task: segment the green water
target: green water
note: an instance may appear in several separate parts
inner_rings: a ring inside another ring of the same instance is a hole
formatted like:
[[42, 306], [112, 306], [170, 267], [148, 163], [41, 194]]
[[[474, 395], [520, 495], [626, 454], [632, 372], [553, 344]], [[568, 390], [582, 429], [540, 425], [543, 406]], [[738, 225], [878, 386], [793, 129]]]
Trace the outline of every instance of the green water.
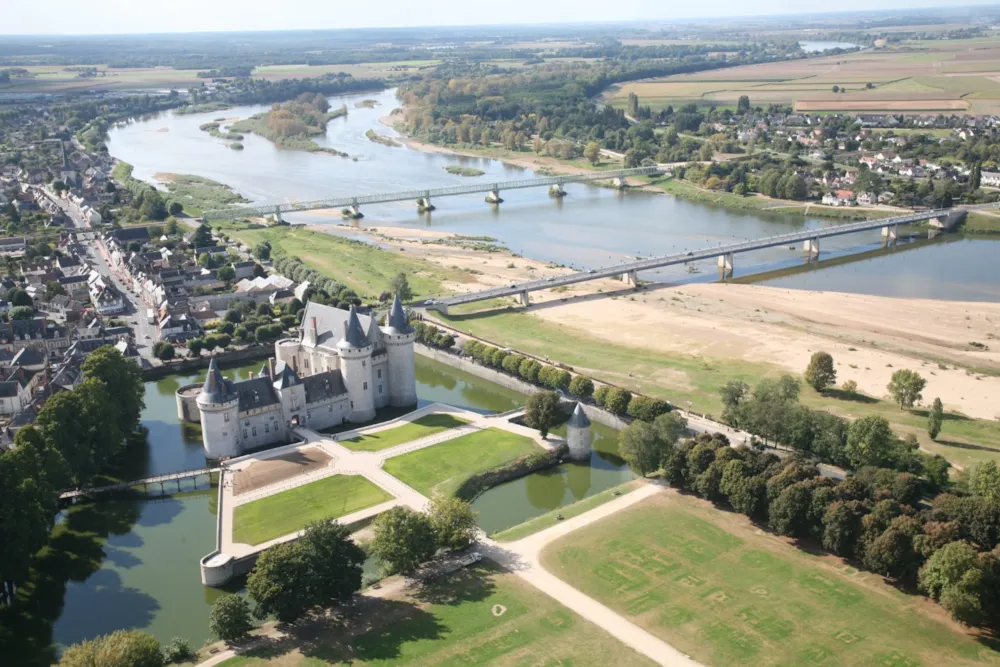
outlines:
[[[216, 489], [202, 480], [182, 482], [183, 493], [168, 497], [127, 498], [75, 505], [60, 515], [50, 544], [37, 560], [34, 575], [17, 606], [0, 610], [0, 654], [3, 665], [50, 665], [62, 647], [121, 628], [143, 629], [165, 642], [178, 635], [197, 646], [209, 639], [208, 618], [211, 602], [223, 592], [200, 585], [199, 559], [214, 548]], [[632, 476], [614, 454], [614, 431], [594, 425], [595, 450], [590, 464], [568, 464], [506, 484], [484, 494], [476, 503], [482, 525], [490, 533], [627, 480]], [[146, 384], [146, 406], [141, 419], [150, 432], [144, 448], [130, 453], [129, 475], [135, 477], [200, 467], [205, 464], [198, 428], [182, 427], [177, 418], [174, 393], [179, 387], [202, 379], [199, 375], [174, 376]], [[503, 412], [523, 405], [524, 395], [419, 356], [415, 364], [419, 405], [440, 402], [483, 413]], [[241, 378], [260, 369], [260, 362], [223, 370], [228, 378]]]

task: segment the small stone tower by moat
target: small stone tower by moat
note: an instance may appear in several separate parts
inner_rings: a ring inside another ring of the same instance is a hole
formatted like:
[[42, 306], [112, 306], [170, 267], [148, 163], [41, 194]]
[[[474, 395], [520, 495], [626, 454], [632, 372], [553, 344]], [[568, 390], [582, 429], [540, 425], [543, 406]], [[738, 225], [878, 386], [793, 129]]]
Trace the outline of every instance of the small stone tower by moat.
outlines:
[[591, 422], [584, 412], [581, 404], [578, 401], [567, 424], [567, 439], [570, 459], [578, 461], [590, 459], [592, 445]]

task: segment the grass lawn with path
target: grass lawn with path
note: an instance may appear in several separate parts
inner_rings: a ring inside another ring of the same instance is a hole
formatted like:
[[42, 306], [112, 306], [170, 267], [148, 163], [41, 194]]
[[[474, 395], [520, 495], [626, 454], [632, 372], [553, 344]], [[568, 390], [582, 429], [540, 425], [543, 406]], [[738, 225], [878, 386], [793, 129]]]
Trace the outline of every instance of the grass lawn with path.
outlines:
[[302, 635], [276, 645], [254, 650], [221, 663], [225, 667], [316, 667], [320, 665], [409, 666], [451, 666], [488, 664], [502, 667], [532, 665], [592, 667], [641, 667], [654, 664], [512, 574], [508, 574], [485, 562], [429, 584], [410, 597], [395, 599], [362, 598], [357, 614], [327, 625], [299, 629]]
[[233, 541], [253, 545], [259, 544], [303, 529], [308, 523], [319, 520], [338, 518], [390, 500], [392, 496], [360, 475], [332, 475], [332, 476], [238, 506], [234, 509], [233, 524]]
[[542, 448], [530, 438], [496, 428], [488, 428], [429, 447], [386, 460], [383, 469], [426, 496], [431, 498], [436, 494], [450, 497], [462, 482], [474, 474], [497, 466], [525, 455], [542, 452]]
[[338, 440], [338, 443], [353, 451], [379, 451], [409, 442], [467, 424], [469, 421], [449, 414], [430, 414], [419, 418], [403, 425], [373, 433], [360, 436], [346, 440]]
[[884, 583], [880, 577], [859, 571], [828, 555], [812, 555], [754, 527], [745, 517], [716, 509], [705, 502], [670, 490], [572, 533], [548, 545], [541, 554], [543, 567], [705, 665], [774, 665], [839, 664], [914, 667], [921, 665], [1000, 665], [1000, 655], [947, 620], [944, 609], [920, 596], [905, 594]]

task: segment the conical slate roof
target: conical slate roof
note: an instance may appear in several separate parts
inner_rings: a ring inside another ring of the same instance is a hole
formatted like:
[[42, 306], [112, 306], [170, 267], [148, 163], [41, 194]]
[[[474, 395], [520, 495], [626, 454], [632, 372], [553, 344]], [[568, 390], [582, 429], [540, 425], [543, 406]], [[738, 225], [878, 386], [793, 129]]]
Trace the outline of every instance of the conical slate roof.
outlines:
[[387, 323], [390, 333], [399, 334], [409, 334], [415, 330], [410, 325], [397, 293], [394, 299], [391, 309], [389, 313]]
[[576, 406], [570, 418], [567, 423], [567, 426], [571, 428], [584, 428], [588, 427], [592, 424], [582, 408], [581, 404], [577, 402]]
[[367, 337], [360, 322], [354, 305], [350, 306], [348, 321], [345, 325], [345, 331], [344, 338], [338, 342], [338, 347], [345, 348], [363, 348], [369, 346], [370, 342]]
[[203, 402], [220, 403], [224, 403], [231, 399], [231, 391], [229, 385], [222, 375], [216, 363], [216, 359], [211, 359], [207, 375], [200, 396]]

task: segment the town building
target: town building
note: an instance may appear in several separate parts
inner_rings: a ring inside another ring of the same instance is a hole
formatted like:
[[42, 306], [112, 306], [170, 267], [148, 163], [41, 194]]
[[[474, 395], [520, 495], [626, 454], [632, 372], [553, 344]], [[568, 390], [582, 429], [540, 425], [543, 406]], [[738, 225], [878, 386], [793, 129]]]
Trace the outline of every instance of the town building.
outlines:
[[417, 403], [414, 358], [415, 334], [397, 296], [382, 327], [374, 316], [359, 315], [353, 307], [347, 311], [309, 301], [304, 312], [302, 332], [298, 338], [275, 341], [275, 355], [256, 377], [237, 382], [226, 381], [212, 359], [205, 382], [197, 392], [197, 385], [179, 389], [177, 399], [181, 413], [190, 411], [189, 403], [195, 401], [200, 420], [206, 457], [216, 459], [237, 456], [245, 452], [290, 440], [293, 429], [304, 425], [317, 430], [346, 423], [363, 423], [373, 420], [379, 407], [408, 407]]

